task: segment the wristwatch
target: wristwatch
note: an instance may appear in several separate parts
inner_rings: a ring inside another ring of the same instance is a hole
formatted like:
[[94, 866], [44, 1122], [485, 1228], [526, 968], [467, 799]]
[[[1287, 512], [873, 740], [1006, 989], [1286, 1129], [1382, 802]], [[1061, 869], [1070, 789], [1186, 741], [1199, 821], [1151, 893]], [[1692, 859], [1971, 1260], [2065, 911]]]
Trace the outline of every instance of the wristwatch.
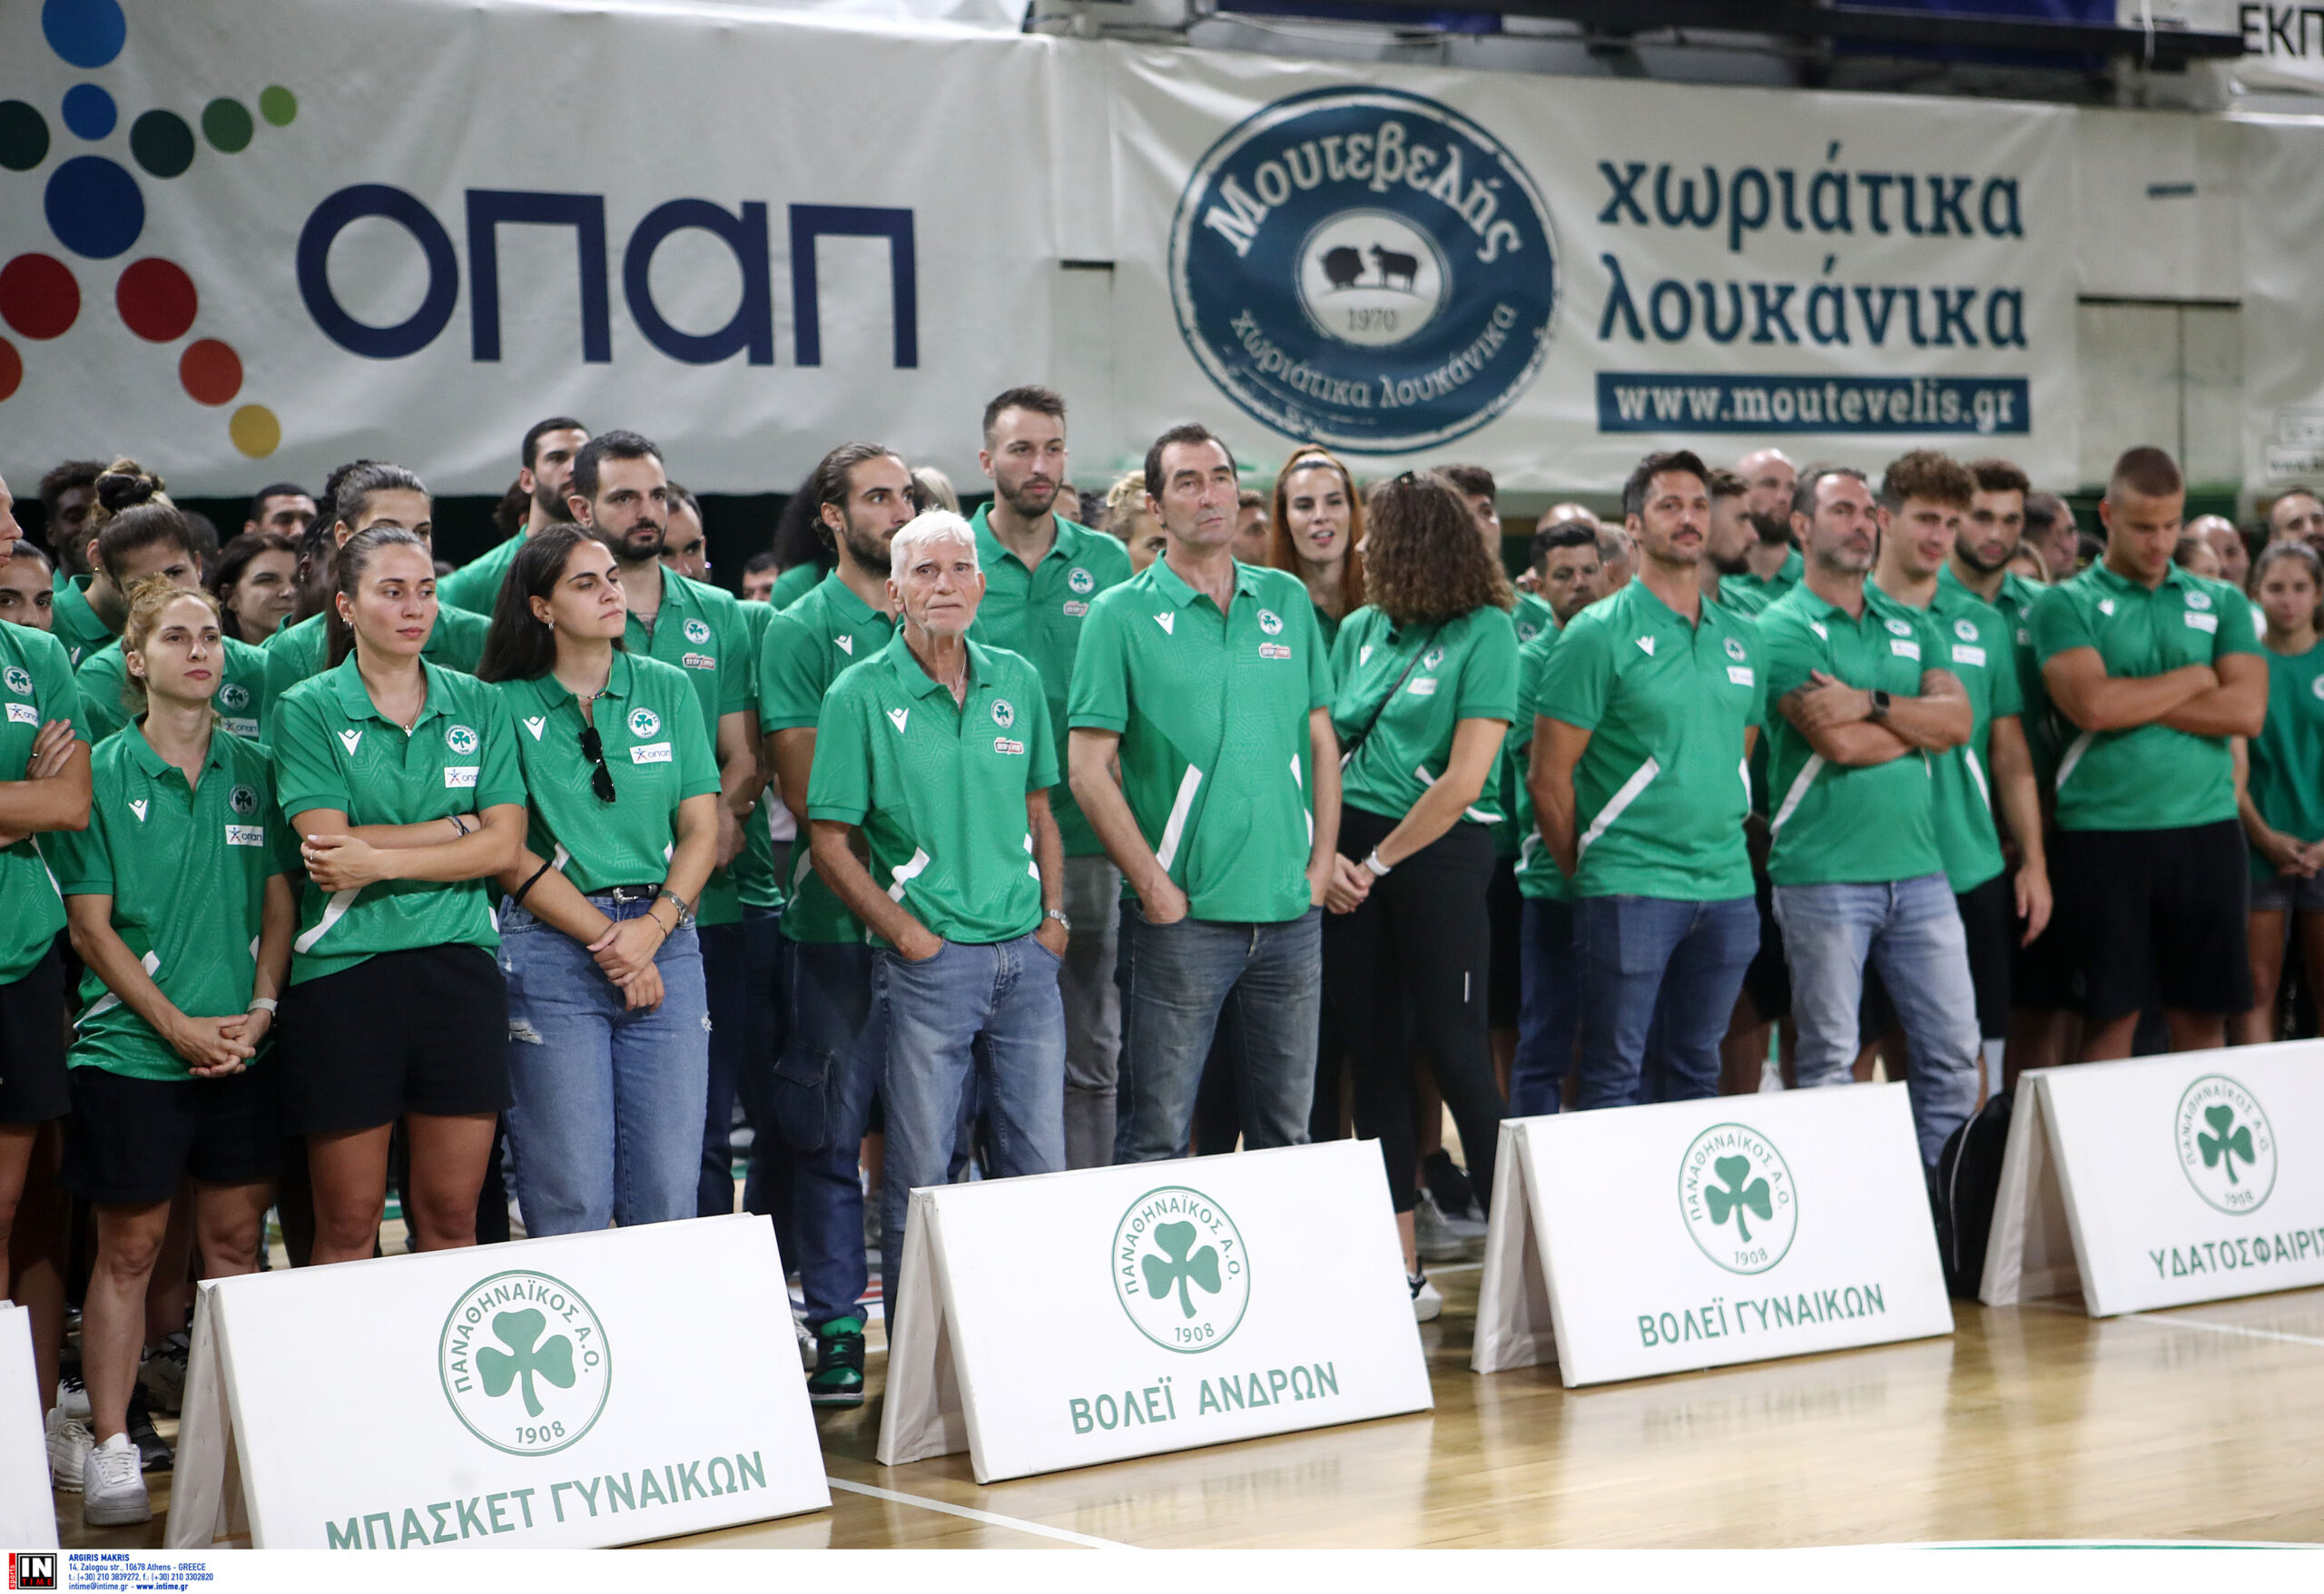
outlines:
[[1876, 690], [1870, 694], [1870, 706], [1866, 717], [1872, 723], [1881, 722], [1888, 716], [1891, 705], [1891, 696], [1886, 691]]
[[1045, 918], [1056, 921], [1069, 936], [1072, 931], [1071, 920], [1063, 910], [1056, 909], [1046, 910]]

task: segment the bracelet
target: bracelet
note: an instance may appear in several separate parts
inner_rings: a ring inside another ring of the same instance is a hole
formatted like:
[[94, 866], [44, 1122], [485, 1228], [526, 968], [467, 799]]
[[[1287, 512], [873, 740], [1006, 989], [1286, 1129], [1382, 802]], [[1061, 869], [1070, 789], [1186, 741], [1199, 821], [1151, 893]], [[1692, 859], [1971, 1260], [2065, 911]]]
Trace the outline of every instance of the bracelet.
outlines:
[[456, 831], [456, 837], [464, 838], [468, 832], [459, 815], [455, 814], [447, 816], [448, 822], [453, 824]]
[[275, 998], [255, 998], [245, 1009], [246, 1013], [251, 1011], [263, 1010], [271, 1016], [278, 1012], [278, 1002]]
[[1381, 860], [1376, 846], [1363, 861], [1361, 866], [1377, 878], [1387, 876], [1392, 871], [1392, 866], [1386, 864]]

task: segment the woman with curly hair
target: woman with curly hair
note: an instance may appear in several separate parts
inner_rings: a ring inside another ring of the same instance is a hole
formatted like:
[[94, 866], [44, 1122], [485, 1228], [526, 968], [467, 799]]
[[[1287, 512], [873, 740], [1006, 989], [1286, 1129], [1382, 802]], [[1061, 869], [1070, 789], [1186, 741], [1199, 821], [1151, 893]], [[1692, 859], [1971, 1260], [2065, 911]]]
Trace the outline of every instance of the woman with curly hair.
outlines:
[[1467, 499], [1441, 475], [1408, 473], [1373, 489], [1366, 605], [1345, 618], [1334, 646], [1334, 724], [1344, 750], [1342, 819], [1324, 925], [1322, 969], [1326, 1005], [1338, 1014], [1353, 1075], [1355, 1133], [1380, 1139], [1417, 1314], [1425, 1322], [1442, 1310], [1442, 1299], [1421, 1274], [1415, 1249], [1414, 1062], [1407, 1037], [1423, 1037], [1435, 1077], [1458, 1125], [1478, 1199], [1489, 1208], [1498, 1123], [1503, 1113], [1488, 1039], [1489, 888], [1495, 859], [1491, 826], [1507, 822], [1489, 787], [1504, 735], [1516, 714], [1518, 657], [1510, 582], [1481, 540]]
[[1332, 644], [1344, 620], [1366, 602], [1364, 553], [1365, 506], [1346, 467], [1327, 450], [1311, 447], [1297, 449], [1286, 461], [1274, 486], [1268, 564], [1299, 576], [1306, 587], [1325, 644]]

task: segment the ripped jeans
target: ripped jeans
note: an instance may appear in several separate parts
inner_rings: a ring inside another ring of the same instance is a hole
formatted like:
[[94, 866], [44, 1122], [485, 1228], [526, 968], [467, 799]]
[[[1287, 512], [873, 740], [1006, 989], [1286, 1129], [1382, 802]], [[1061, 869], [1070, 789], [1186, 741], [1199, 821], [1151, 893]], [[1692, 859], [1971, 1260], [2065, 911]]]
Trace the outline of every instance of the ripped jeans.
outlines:
[[[666, 939], [655, 958], [665, 996], [654, 1009], [632, 1011], [582, 944], [521, 909], [502, 908], [500, 959], [508, 987], [509, 1037], [506, 1054], [515, 1098], [507, 1117], [517, 1198], [528, 1235], [600, 1231], [615, 1221], [624, 1226], [694, 1217], [708, 1083], [709, 1024], [704, 972], [696, 932], [689, 926]], [[616, 921], [642, 915], [651, 904], [592, 896], [591, 903]]]

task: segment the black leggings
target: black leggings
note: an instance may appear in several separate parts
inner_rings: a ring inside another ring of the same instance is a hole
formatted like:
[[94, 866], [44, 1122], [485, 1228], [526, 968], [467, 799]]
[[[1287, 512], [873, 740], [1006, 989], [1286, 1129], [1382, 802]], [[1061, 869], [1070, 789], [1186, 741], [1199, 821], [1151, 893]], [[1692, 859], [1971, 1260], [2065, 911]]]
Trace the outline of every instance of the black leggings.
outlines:
[[[1364, 903], [1351, 914], [1324, 916], [1322, 960], [1325, 1007], [1334, 1013], [1353, 1077], [1354, 1133], [1380, 1140], [1394, 1209], [1401, 1214], [1415, 1206], [1415, 1052], [1425, 1051], [1458, 1127], [1472, 1183], [1488, 1212], [1502, 1100], [1495, 1080], [1488, 1035], [1489, 923], [1487, 900], [1494, 859], [1491, 837], [1482, 826], [1458, 822], [1450, 832], [1374, 881]], [[1363, 860], [1400, 822], [1349, 806], [1343, 810], [1337, 850], [1352, 861]]]

